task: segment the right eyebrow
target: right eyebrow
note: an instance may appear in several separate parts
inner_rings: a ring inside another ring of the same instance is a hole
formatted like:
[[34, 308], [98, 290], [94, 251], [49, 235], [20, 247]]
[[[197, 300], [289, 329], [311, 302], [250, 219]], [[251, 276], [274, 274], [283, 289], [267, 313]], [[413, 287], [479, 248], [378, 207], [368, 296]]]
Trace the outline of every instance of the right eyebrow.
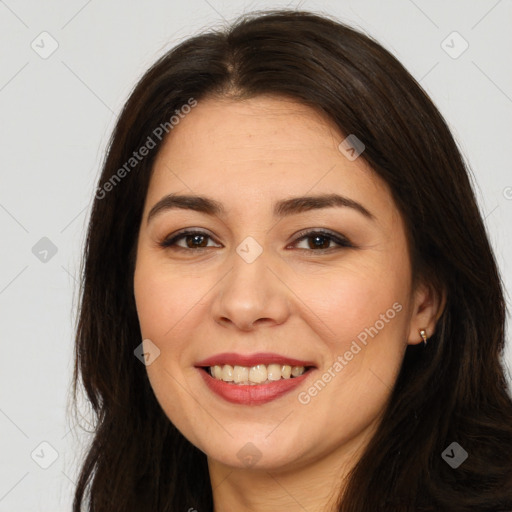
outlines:
[[213, 216], [220, 216], [225, 213], [225, 209], [221, 203], [209, 198], [203, 196], [168, 194], [158, 201], [151, 209], [147, 218], [147, 223], [158, 214], [171, 209], [187, 209], [207, 214]]

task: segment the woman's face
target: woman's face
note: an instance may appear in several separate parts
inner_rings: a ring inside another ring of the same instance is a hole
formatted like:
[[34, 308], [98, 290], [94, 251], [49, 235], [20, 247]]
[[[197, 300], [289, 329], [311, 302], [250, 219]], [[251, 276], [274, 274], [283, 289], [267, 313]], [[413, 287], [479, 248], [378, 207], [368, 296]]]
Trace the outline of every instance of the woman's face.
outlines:
[[221, 465], [279, 470], [296, 468], [327, 457], [354, 454], [375, 428], [397, 376], [407, 343], [420, 343], [421, 313], [417, 313], [411, 288], [411, 269], [403, 223], [386, 185], [354, 151], [338, 149], [344, 137], [326, 119], [312, 109], [289, 100], [262, 96], [246, 101], [204, 99], [172, 129], [156, 160], [147, 196], [139, 235], [134, 283], [136, 303], [145, 350], [150, 354], [146, 368], [157, 399], [167, 416], [190, 441]]

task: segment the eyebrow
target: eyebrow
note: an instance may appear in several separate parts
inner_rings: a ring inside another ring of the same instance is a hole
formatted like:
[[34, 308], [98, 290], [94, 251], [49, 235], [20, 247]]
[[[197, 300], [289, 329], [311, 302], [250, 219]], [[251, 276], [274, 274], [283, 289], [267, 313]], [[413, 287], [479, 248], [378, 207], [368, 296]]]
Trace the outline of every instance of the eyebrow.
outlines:
[[[334, 207], [346, 207], [354, 209], [370, 220], [375, 220], [375, 216], [366, 208], [358, 202], [342, 195], [331, 193], [333, 194], [325, 194], [295, 197], [278, 201], [274, 206], [273, 211], [274, 217], [282, 217], [313, 210]], [[162, 212], [174, 209], [184, 209], [198, 212], [213, 216], [221, 216], [225, 214], [225, 209], [222, 203], [208, 197], [195, 195], [180, 195], [172, 193], [165, 196], [161, 199], [153, 206], [148, 214], [147, 223], [153, 218]]]

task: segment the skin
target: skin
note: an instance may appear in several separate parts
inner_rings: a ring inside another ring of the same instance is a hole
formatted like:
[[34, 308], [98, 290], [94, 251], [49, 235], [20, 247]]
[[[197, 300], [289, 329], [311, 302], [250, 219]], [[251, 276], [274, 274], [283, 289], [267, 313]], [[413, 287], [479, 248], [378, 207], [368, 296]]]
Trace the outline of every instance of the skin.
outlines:
[[[360, 157], [351, 162], [337, 147], [345, 137], [321, 113], [294, 101], [267, 95], [243, 101], [215, 98], [203, 99], [173, 130], [158, 154], [149, 187], [139, 234], [134, 282], [136, 303], [143, 339], [150, 339], [161, 354], [146, 368], [153, 390], [166, 415], [191, 442], [207, 454], [216, 511], [272, 511], [285, 507], [289, 511], [331, 511], [346, 475], [375, 431], [398, 374], [407, 344], [421, 343], [419, 329], [424, 328], [431, 337], [445, 301], [427, 282], [411, 289], [411, 267], [403, 221], [387, 186]], [[194, 364], [200, 360], [222, 352], [273, 352], [298, 359], [314, 361], [317, 367], [298, 389], [262, 406], [231, 404], [209, 391]], [[295, 196], [337, 192], [359, 202], [375, 216], [373, 221], [350, 207], [332, 207], [303, 212], [279, 219], [272, 217], [273, 202]], [[306, 405], [298, 400], [299, 393], [307, 391], [358, 338], [397, 302], [402, 307], [353, 357]], [[170, 193], [206, 195], [224, 204], [226, 215], [216, 216], [184, 209], [163, 210], [147, 223], [148, 212], [164, 196]], [[314, 247], [314, 236], [295, 243], [299, 231], [322, 228], [348, 238], [354, 247], [341, 247], [322, 238], [324, 252]], [[157, 244], [183, 228], [197, 228], [211, 236], [202, 240], [203, 249], [191, 248], [191, 236], [177, 242], [183, 249], [163, 248]], [[247, 236], [253, 237], [264, 251], [249, 264], [235, 250]], [[261, 458], [250, 467], [238, 453], [250, 441]]]

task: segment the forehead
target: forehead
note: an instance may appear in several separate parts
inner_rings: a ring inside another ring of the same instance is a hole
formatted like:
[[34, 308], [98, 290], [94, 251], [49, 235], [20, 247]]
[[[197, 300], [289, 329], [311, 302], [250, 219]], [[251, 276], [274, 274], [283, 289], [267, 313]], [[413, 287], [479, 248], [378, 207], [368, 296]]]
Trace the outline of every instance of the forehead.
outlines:
[[386, 184], [361, 157], [351, 162], [338, 147], [345, 137], [327, 117], [314, 109], [292, 100], [266, 96], [261, 96], [248, 100], [240, 101], [212, 98], [201, 101], [175, 125], [161, 148], [155, 163], [148, 193], [148, 204], [154, 203], [163, 195], [172, 192], [206, 194], [227, 205], [229, 209], [240, 212], [260, 204], [286, 197], [317, 193], [341, 193], [357, 201], [369, 203], [369, 210], [381, 210], [381, 216], [390, 210], [391, 196]]

